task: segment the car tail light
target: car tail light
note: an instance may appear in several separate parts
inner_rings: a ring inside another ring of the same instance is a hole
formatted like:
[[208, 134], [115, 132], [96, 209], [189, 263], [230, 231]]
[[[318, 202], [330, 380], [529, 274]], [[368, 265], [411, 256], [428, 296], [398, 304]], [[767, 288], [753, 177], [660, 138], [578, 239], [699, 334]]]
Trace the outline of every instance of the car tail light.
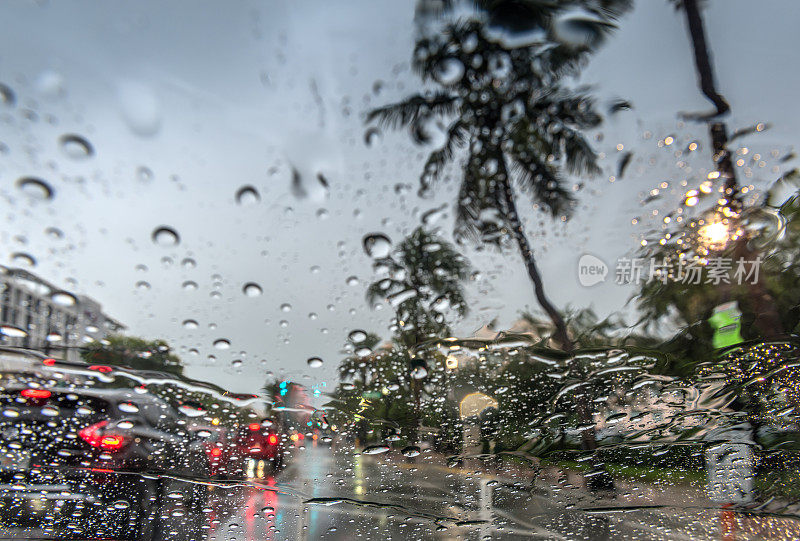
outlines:
[[278, 444], [278, 436], [275, 434], [269, 434], [268, 438], [267, 436], [267, 441], [269, 445], [274, 446]]
[[92, 446], [105, 450], [112, 451], [118, 451], [127, 444], [126, 438], [122, 434], [106, 433], [101, 429], [108, 425], [108, 421], [103, 421], [83, 428], [78, 433], [81, 438]]
[[56, 361], [55, 359], [51, 358], [47, 358], [43, 360], [42, 363], [47, 366], [51, 366], [55, 365]]
[[211, 457], [216, 458], [220, 457], [222, 453], [222, 449], [216, 447], [211, 449], [209, 453]]
[[112, 371], [112, 367], [105, 365], [93, 365], [88, 367], [90, 370], [97, 371], [103, 373], [108, 373]]
[[261, 430], [261, 425], [258, 423], [252, 423], [250, 424], [249, 425], [249, 430], [254, 431], [258, 431], [260, 428]]
[[27, 398], [39, 400], [43, 400], [47, 399], [51, 396], [51, 392], [45, 389], [41, 389], [27, 388], [29, 389], [24, 389], [19, 393], [25, 398]]

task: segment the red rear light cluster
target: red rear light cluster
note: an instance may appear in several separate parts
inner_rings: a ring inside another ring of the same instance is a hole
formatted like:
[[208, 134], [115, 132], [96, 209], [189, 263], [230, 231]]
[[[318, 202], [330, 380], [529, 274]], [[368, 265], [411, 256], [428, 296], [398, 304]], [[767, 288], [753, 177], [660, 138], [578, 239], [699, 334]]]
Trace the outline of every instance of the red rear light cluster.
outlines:
[[41, 389], [29, 388], [27, 389], [23, 389], [20, 393], [22, 397], [31, 399], [40, 400], [44, 400], [50, 398], [51, 394], [50, 390]]
[[51, 366], [55, 365], [56, 361], [55, 359], [51, 358], [47, 358], [43, 360], [42, 363], [47, 366]]
[[249, 430], [253, 431], [257, 431], [261, 429], [261, 425], [258, 423], [253, 423], [249, 424]]
[[269, 445], [274, 446], [278, 444], [278, 436], [275, 434], [269, 434], [267, 441]]
[[110, 366], [102, 365], [93, 365], [88, 367], [90, 370], [97, 371], [103, 373], [108, 373], [112, 371], [112, 369]]
[[82, 439], [94, 447], [109, 451], [118, 451], [127, 444], [126, 438], [122, 434], [105, 433], [102, 429], [108, 425], [108, 421], [103, 421], [98, 423], [88, 426], [80, 430], [78, 434]]
[[219, 448], [215, 447], [211, 449], [209, 453], [212, 458], [217, 458], [221, 456], [222, 452], [223, 451]]

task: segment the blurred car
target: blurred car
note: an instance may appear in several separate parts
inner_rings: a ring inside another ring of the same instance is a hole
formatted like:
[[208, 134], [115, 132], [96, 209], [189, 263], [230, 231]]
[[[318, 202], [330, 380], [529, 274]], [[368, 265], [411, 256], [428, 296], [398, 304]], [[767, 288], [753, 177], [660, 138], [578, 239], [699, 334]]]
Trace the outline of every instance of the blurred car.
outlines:
[[207, 495], [206, 487], [192, 480], [206, 475], [205, 457], [200, 441], [183, 427], [185, 423], [170, 405], [140, 389], [92, 388], [91, 380], [75, 382], [56, 362], [42, 363], [34, 356], [39, 368], [2, 372], [0, 380], [0, 490], [0, 520], [4, 526], [24, 526], [32, 522], [41, 523], [60, 535], [144, 539], [160, 535], [161, 517], [180, 515], [189, 530], [203, 519], [202, 509]]
[[201, 440], [201, 444], [207, 459], [208, 471], [208, 475], [213, 478], [223, 478], [237, 475], [235, 461], [235, 457], [238, 457], [236, 442], [231, 440], [228, 428], [220, 426], [209, 426], [201, 425], [189, 428]]
[[284, 455], [284, 437], [281, 433], [278, 426], [269, 421], [248, 423], [240, 432], [238, 440], [237, 451], [238, 456], [234, 461], [239, 463], [244, 476], [250, 478], [263, 478], [274, 473], [283, 465]]

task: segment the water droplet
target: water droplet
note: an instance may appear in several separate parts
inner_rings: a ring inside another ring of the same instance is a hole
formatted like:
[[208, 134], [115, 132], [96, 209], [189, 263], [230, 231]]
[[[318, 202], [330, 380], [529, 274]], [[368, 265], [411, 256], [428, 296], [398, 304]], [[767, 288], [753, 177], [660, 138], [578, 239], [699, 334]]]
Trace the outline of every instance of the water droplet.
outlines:
[[205, 414], [205, 410], [203, 408], [196, 406], [183, 404], [178, 407], [178, 409], [180, 412], [188, 417], [197, 417], [201, 416]]
[[18, 410], [12, 408], [8, 408], [3, 410], [3, 415], [6, 417], [10, 418], [14, 418], [19, 417], [20, 414]]
[[381, 134], [380, 130], [374, 127], [366, 129], [364, 136], [364, 141], [367, 147], [370, 147], [379, 142], [381, 138]]
[[263, 290], [259, 284], [252, 282], [248, 282], [243, 287], [243, 293], [248, 297], [257, 297], [263, 294]]
[[318, 319], [318, 314], [314, 312], [312, 312], [308, 314], [308, 318], [313, 321], [314, 320]]
[[372, 349], [368, 347], [360, 347], [355, 350], [355, 354], [359, 357], [365, 357], [371, 354], [372, 353]]
[[316, 215], [318, 219], [323, 220], [327, 219], [329, 217], [329, 213], [327, 209], [322, 208], [317, 210]]
[[351, 286], [355, 286], [359, 284], [359, 279], [355, 276], [349, 276], [346, 281], [347, 285]]
[[152, 170], [145, 166], [141, 166], [136, 169], [136, 177], [138, 181], [143, 182], [148, 182], [152, 180], [154, 176]]
[[315, 265], [310, 268], [310, 272], [313, 274], [318, 274], [321, 270], [321, 268], [320, 267]]
[[160, 226], [154, 230], [151, 236], [154, 243], [160, 246], [166, 247], [177, 246], [180, 241], [180, 236], [173, 228], [166, 226]]
[[254, 205], [260, 202], [260, 195], [256, 188], [250, 185], [246, 185], [239, 188], [236, 193], [235, 197], [236, 203], [243, 206]]
[[40, 411], [42, 415], [49, 417], [55, 417], [59, 415], [60, 415], [60, 411], [57, 407], [49, 406], [44, 406], [46, 407], [42, 407]]
[[24, 267], [35, 267], [37, 263], [35, 258], [29, 254], [22, 252], [15, 252], [10, 257], [11, 261], [16, 265]]
[[86, 159], [94, 155], [94, 148], [88, 140], [81, 136], [74, 134], [66, 134], [61, 136], [59, 140], [61, 148], [65, 155], [72, 159], [77, 160]]
[[400, 453], [407, 457], [414, 457], [420, 455], [421, 451], [419, 447], [417, 446], [412, 446], [414, 445], [403, 448]]
[[389, 256], [391, 248], [391, 241], [388, 236], [381, 233], [372, 233], [364, 237], [362, 242], [365, 253], [372, 258], [385, 258]]
[[392, 448], [388, 445], [382, 444], [378, 444], [376, 445], [372, 445], [367, 447], [363, 449], [362, 454], [371, 455], [384, 453], [390, 450]]
[[119, 410], [125, 413], [136, 413], [139, 411], [139, 407], [136, 404], [129, 402], [125, 403], [121, 403], [117, 406]]
[[35, 82], [36, 91], [46, 98], [51, 99], [59, 98], [65, 94], [64, 83], [64, 77], [58, 72], [51, 70], [45, 70], [38, 75]]
[[282, 303], [284, 304], [281, 304], [280, 309], [283, 312], [289, 312], [293, 309], [292, 308], [291, 304], [286, 303]]
[[113, 508], [118, 510], [122, 510], [127, 509], [130, 507], [130, 503], [128, 501], [122, 500], [116, 500], [112, 505]]
[[155, 135], [161, 128], [161, 108], [154, 89], [148, 85], [133, 81], [129, 81], [120, 85], [119, 92], [120, 105], [122, 110], [122, 115], [128, 126], [133, 133], [142, 137], [149, 137]]
[[192, 269], [196, 267], [196, 262], [194, 259], [190, 258], [186, 258], [181, 261], [181, 263], [182, 267], [186, 269]]
[[240, 359], [236, 359], [232, 361], [231, 365], [235, 368], [239, 368], [243, 365], [243, 361]]
[[279, 322], [279, 326], [282, 328], [287, 328], [289, 324], [287, 320], [282, 320]]
[[16, 185], [23, 193], [32, 199], [44, 201], [53, 199], [55, 193], [52, 187], [47, 183], [39, 178], [31, 177], [23, 177], [18, 179]]
[[323, 366], [323, 361], [321, 358], [317, 357], [312, 357], [307, 360], [307, 365], [312, 368], [318, 368], [322, 366]]
[[443, 85], [451, 85], [456, 83], [461, 80], [465, 72], [465, 68], [462, 62], [455, 58], [449, 58], [443, 60], [437, 65], [434, 73], [434, 77], [436, 81]]
[[223, 339], [218, 339], [214, 341], [213, 346], [217, 349], [222, 350], [226, 350], [230, 348], [231, 344], [229, 340], [222, 338]]
[[428, 372], [426, 368], [421, 366], [418, 366], [413, 369], [411, 373], [412, 378], [419, 380], [422, 379], [426, 378], [428, 374]]
[[182, 324], [184, 328], [189, 329], [197, 329], [199, 325], [197, 321], [192, 319], [186, 319], [188, 320], [184, 320]]
[[349, 341], [355, 344], [359, 344], [364, 341], [367, 337], [367, 333], [362, 330], [354, 330], [349, 333], [348, 337]]
[[64, 237], [64, 232], [59, 229], [55, 227], [49, 227], [45, 230], [45, 234], [54, 239], [60, 239]]
[[0, 325], [0, 333], [11, 338], [23, 338], [28, 336], [28, 332], [20, 328], [14, 326], [8, 325]]
[[16, 97], [14, 91], [8, 86], [0, 82], [0, 103], [9, 106], [13, 106], [16, 102]]
[[191, 281], [187, 281], [183, 282], [182, 287], [185, 291], [193, 291], [198, 289], [198, 285], [196, 282], [189, 280]]
[[74, 306], [77, 302], [77, 298], [72, 294], [66, 291], [55, 291], [50, 295], [50, 299], [54, 304], [62, 306]]

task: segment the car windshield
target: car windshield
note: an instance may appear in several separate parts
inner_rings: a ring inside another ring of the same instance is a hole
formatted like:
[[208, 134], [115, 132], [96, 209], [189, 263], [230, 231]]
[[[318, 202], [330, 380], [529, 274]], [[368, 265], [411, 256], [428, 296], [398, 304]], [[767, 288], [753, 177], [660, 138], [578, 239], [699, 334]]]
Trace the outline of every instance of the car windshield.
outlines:
[[800, 8], [796, 0], [645, 0], [157, 1], [19, 0], [0, 5], [0, 538], [237, 540], [396, 539], [800, 539], [800, 196], [797, 24]]

